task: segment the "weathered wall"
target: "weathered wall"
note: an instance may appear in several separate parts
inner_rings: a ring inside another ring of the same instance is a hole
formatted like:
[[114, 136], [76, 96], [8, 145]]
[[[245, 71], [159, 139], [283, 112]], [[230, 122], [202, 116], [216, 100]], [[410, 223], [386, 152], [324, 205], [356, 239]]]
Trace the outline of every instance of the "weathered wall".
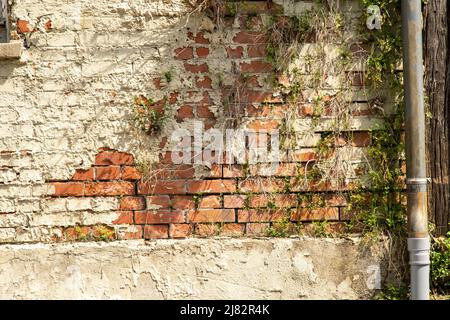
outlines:
[[228, 299], [354, 299], [369, 298], [375, 288], [379, 288], [379, 281], [386, 265], [379, 245], [375, 245], [370, 249], [361, 245], [357, 239], [342, 240], [336, 239], [223, 239], [156, 240], [145, 244], [140, 240], [105, 243], [0, 245], [0, 298], [33, 299]]
[[[345, 191], [350, 189], [358, 167], [365, 162], [365, 149], [370, 142], [367, 131], [381, 121], [371, 115], [367, 102], [369, 95], [355, 81], [353, 118], [346, 130], [353, 133], [339, 140], [348, 176], [339, 189], [327, 183], [304, 182], [304, 175], [317, 158], [315, 147], [334, 116], [324, 111], [316, 125], [311, 125], [315, 114], [311, 102], [318, 94], [309, 86], [303, 90], [303, 101], [299, 106], [295, 129], [301, 136], [295, 148], [283, 151], [277, 172], [266, 179], [263, 168], [257, 165], [230, 164], [223, 161], [209, 168], [203, 165], [174, 165], [170, 156], [175, 147], [169, 134], [180, 128], [192, 130], [196, 119], [207, 128], [224, 128], [224, 92], [236, 84], [236, 73], [247, 79], [239, 90], [240, 127], [265, 132], [281, 128], [288, 107], [284, 95], [272, 87], [272, 66], [265, 60], [267, 35], [261, 32], [265, 20], [287, 14], [300, 14], [312, 6], [312, 2], [278, 1], [270, 7], [263, 1], [242, 7], [235, 16], [225, 18], [220, 29], [206, 15], [188, 15], [181, 1], [63, 1], [17, 0], [11, 5], [13, 28], [28, 46], [21, 60], [0, 60], [0, 242], [5, 243], [98, 239], [179, 238], [191, 236], [234, 235], [262, 235], [277, 222], [289, 221], [296, 228], [298, 222], [329, 220], [332, 228], [340, 229], [351, 214], [346, 209]], [[159, 134], [150, 136], [136, 129], [131, 120], [133, 97], [141, 95], [151, 97], [159, 107], [165, 96], [168, 100], [167, 121]], [[157, 181], [141, 182], [140, 163], [150, 160], [156, 161]], [[352, 16], [354, 1], [342, 5], [342, 14]], [[324, 100], [333, 98], [333, 85], [330, 79], [330, 91], [320, 92]], [[331, 43], [327, 51], [331, 60], [336, 59], [336, 48]], [[317, 44], [312, 41], [304, 44], [301, 52], [307, 52]], [[306, 192], [315, 192], [314, 197], [301, 197]], [[306, 69], [306, 58], [297, 62]], [[165, 76], [169, 71], [172, 79], [168, 82]]]

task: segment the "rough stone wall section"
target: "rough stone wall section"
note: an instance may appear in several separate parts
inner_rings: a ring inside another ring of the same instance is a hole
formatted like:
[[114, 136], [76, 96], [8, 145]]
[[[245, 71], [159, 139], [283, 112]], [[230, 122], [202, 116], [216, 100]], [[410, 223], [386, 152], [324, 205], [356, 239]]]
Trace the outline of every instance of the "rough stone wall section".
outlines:
[[[283, 155], [283, 161], [274, 177], [257, 182], [252, 178], [261, 168], [224, 163], [215, 164], [212, 168], [172, 164], [169, 155], [174, 149], [168, 138], [175, 129], [193, 129], [194, 120], [201, 121], [206, 129], [222, 126], [224, 87], [234, 84], [236, 71], [247, 76], [248, 80], [241, 92], [243, 128], [267, 131], [280, 127], [286, 105], [282, 97], [270, 88], [271, 66], [265, 59], [265, 34], [261, 32], [262, 19], [282, 14], [285, 9], [300, 11], [311, 6], [310, 2], [269, 6], [265, 1], [251, 3], [257, 14], [244, 11], [233, 17], [226, 18], [221, 29], [203, 15], [188, 15], [181, 1], [95, 1], [79, 0], [68, 3], [55, 0], [16, 0], [11, 9], [17, 35], [28, 46], [20, 61], [0, 61], [0, 243], [101, 239], [182, 238], [194, 235], [206, 237], [216, 235], [249, 236], [264, 235], [267, 228], [286, 219], [292, 223], [328, 220], [334, 228], [341, 228], [349, 216], [345, 210], [345, 198], [328, 185], [298, 188], [295, 182], [299, 170], [305, 170], [316, 158], [314, 148], [324, 127], [312, 131], [309, 124], [312, 114], [308, 105], [303, 106], [299, 125], [308, 135], [297, 149]], [[143, 94], [159, 101], [168, 96], [170, 119], [159, 135], [150, 137], [132, 127], [130, 106], [134, 97]], [[364, 151], [370, 142], [368, 132], [380, 119], [371, 118], [366, 98], [356, 98], [360, 108], [355, 111], [352, 139], [339, 142], [353, 150], [348, 154], [356, 164], [364, 161]], [[157, 159], [160, 171], [158, 182], [142, 182], [136, 165], [140, 157]], [[298, 194], [313, 192], [326, 204], [320, 208], [309, 209], [298, 204]], [[169, 83], [164, 76], [169, 71], [173, 78]], [[265, 196], [266, 191], [276, 195], [270, 200]]]

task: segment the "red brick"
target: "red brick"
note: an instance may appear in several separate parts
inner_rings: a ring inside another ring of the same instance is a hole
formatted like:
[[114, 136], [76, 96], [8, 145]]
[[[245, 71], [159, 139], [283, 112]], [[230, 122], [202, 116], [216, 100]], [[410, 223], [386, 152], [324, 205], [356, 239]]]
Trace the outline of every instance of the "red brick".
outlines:
[[224, 195], [224, 208], [244, 208], [246, 196], [242, 195]]
[[133, 212], [131, 211], [121, 211], [119, 212], [119, 216], [114, 222], [113, 220], [113, 224], [118, 224], [116, 225], [123, 224], [133, 224]]
[[243, 57], [243, 47], [241, 46], [239, 46], [234, 48], [230, 47], [226, 48], [227, 52], [227, 54], [228, 58], [233, 59], [239, 59]]
[[194, 118], [193, 107], [190, 105], [182, 105], [177, 111], [177, 121], [178, 119], [180, 123], [182, 121], [185, 119], [190, 119]]
[[133, 165], [134, 163], [134, 157], [130, 154], [121, 152], [113, 151], [102, 151], [96, 155], [95, 161], [95, 165], [101, 166], [118, 165]]
[[169, 237], [168, 232], [168, 225], [151, 225], [149, 226], [145, 226], [144, 229], [144, 238], [147, 239], [164, 239]]
[[241, 72], [262, 73], [264, 73], [271, 72], [273, 68], [271, 64], [263, 61], [255, 60], [248, 63], [244, 62], [240, 64], [240, 68]]
[[170, 206], [170, 200], [169, 196], [165, 195], [161, 195], [159, 196], [150, 196], [146, 197], [147, 207], [150, 209], [154, 209], [152, 208], [159, 209], [168, 209]]
[[238, 222], [269, 222], [280, 221], [289, 217], [288, 211], [280, 209], [278, 210], [258, 210], [254, 209], [242, 210], [238, 209]]
[[189, 237], [192, 233], [192, 225], [188, 224], [171, 224], [169, 229], [170, 237], [173, 238], [184, 238]]
[[193, 178], [195, 174], [195, 169], [192, 165], [184, 164], [182, 165], [177, 165], [176, 167], [171, 173], [172, 178], [178, 179], [182, 179]]
[[267, 56], [267, 45], [265, 44], [260, 44], [258, 45], [254, 45], [248, 46], [247, 52], [249, 57], [263, 57]]
[[177, 223], [181, 223], [185, 222], [184, 214], [183, 211], [177, 210], [172, 211], [170, 210], [149, 210], [147, 211], [136, 211], [134, 218], [136, 224], [154, 224]]
[[209, 54], [209, 48], [203, 47], [198, 47], [200, 48], [196, 48], [197, 57], [202, 58], [207, 57]]
[[95, 174], [96, 180], [113, 180], [120, 179], [121, 175], [121, 172], [120, 167], [116, 166], [109, 166], [107, 167], [99, 167], [95, 168]]
[[200, 78], [196, 77], [196, 84], [197, 88], [210, 89], [212, 88], [212, 80], [208, 76], [204, 76], [206, 77]]
[[77, 181], [92, 181], [94, 178], [94, 169], [92, 168], [88, 168], [90, 169], [77, 169], [74, 174], [72, 178], [72, 180]]
[[121, 176], [123, 180], [138, 180], [142, 178], [142, 176], [138, 169], [135, 167], [130, 166], [126, 166], [122, 168], [122, 174]]
[[228, 178], [240, 177], [244, 177], [245, 175], [244, 169], [243, 169], [241, 165], [234, 165], [230, 164], [232, 165], [227, 165], [223, 166], [223, 177]]
[[185, 180], [177, 180], [175, 181], [167, 181], [145, 182], [138, 182], [138, 194], [186, 194], [185, 184]]
[[195, 202], [192, 196], [173, 196], [171, 200], [172, 206], [175, 209], [194, 209], [195, 207]]
[[221, 178], [223, 176], [222, 171], [222, 165], [220, 164], [213, 164], [211, 167], [210, 173], [210, 177]]
[[285, 182], [283, 179], [271, 178], [248, 178], [238, 183], [239, 190], [242, 192], [280, 192], [284, 191], [285, 186]]
[[19, 19], [16, 22], [17, 32], [20, 33], [27, 33], [32, 31], [31, 27], [30, 26], [28, 21]]
[[208, 195], [210, 196], [203, 196], [200, 200], [198, 204], [198, 207], [201, 208], [221, 208], [221, 200], [220, 196], [212, 195]]
[[143, 236], [143, 228], [144, 227], [140, 226], [133, 225], [133, 228], [137, 231], [131, 232], [125, 232], [123, 236], [122, 235], [122, 239], [126, 240], [141, 239]]
[[215, 224], [197, 224], [194, 231], [195, 235], [199, 236], [200, 237], [209, 237], [213, 236], [218, 235], [219, 231], [219, 226]]
[[248, 44], [262, 43], [266, 43], [268, 39], [267, 35], [265, 33], [261, 32], [252, 32], [240, 31], [234, 36], [233, 41], [237, 43]]
[[207, 64], [206, 63], [200, 64], [194, 64], [186, 63], [185, 61], [184, 66], [185, 70], [192, 73], [205, 73], [209, 71], [209, 68]]
[[236, 191], [236, 184], [234, 180], [204, 180], [200, 181], [187, 181], [187, 192], [190, 193], [228, 193]]
[[270, 92], [261, 91], [249, 90], [243, 90], [241, 93], [241, 102], [252, 103], [264, 103], [262, 102], [271, 103], [279, 103], [283, 102], [281, 98], [274, 97], [272, 93]]
[[200, 118], [215, 118], [215, 116], [213, 112], [211, 112], [209, 108], [211, 106], [206, 105], [202, 105], [197, 107], [197, 116]]
[[192, 210], [188, 211], [187, 218], [189, 222], [235, 222], [235, 214], [234, 210], [230, 209], [199, 209], [197, 210]]
[[192, 59], [193, 57], [193, 48], [191, 47], [185, 47], [183, 48], [178, 48], [174, 50], [175, 54], [175, 58], [179, 60], [185, 60]]
[[245, 224], [231, 223], [225, 223], [220, 229], [220, 235], [227, 236], [232, 236], [230, 237], [237, 236], [241, 236], [244, 234], [245, 230]]
[[69, 182], [65, 182], [59, 183], [54, 183], [53, 184], [55, 188], [55, 196], [82, 196], [84, 195], [85, 187], [83, 183]]
[[308, 162], [318, 160], [318, 156], [316, 152], [309, 149], [305, 150], [291, 150], [289, 153], [289, 160], [297, 162]]
[[134, 195], [134, 184], [130, 182], [95, 182], [91, 183], [87, 183], [85, 186], [85, 196], [107, 196], [130, 195]]
[[300, 208], [292, 213], [291, 218], [292, 221], [301, 221], [324, 220], [339, 220], [339, 208], [322, 208], [314, 209]]
[[246, 226], [246, 234], [250, 236], [265, 236], [270, 225], [269, 223], [247, 223]]
[[250, 129], [258, 131], [273, 131], [279, 128], [280, 124], [280, 122], [276, 120], [254, 120], [247, 124], [247, 128]]
[[370, 145], [371, 137], [370, 138], [370, 133], [366, 131], [364, 132], [353, 132], [352, 135], [352, 145], [358, 147], [366, 147]]
[[119, 208], [122, 210], [141, 210], [145, 209], [145, 200], [143, 197], [139, 197], [127, 196], [120, 199], [120, 204]]
[[195, 35], [191, 32], [188, 32], [188, 36], [190, 39], [195, 41], [195, 43], [200, 44], [209, 44], [210, 42], [210, 40], [206, 38], [205, 37], [203, 33], [204, 32], [199, 32], [194, 36]]

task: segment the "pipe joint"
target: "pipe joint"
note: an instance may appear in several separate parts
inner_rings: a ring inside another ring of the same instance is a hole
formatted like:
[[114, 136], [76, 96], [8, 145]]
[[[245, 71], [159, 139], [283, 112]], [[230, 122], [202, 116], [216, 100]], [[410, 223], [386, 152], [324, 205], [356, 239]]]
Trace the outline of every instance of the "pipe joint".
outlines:
[[410, 265], [415, 266], [425, 266], [430, 264], [430, 242], [428, 237], [424, 238], [408, 238], [407, 242], [408, 244], [408, 250], [410, 253]]

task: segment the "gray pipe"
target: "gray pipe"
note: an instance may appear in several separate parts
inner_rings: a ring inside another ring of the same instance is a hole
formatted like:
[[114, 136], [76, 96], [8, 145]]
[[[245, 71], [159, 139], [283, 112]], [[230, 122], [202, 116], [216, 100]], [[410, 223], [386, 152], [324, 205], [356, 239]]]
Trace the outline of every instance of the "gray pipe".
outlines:
[[422, 28], [423, 24], [422, 19], [421, 0], [401, 0], [404, 83], [405, 105], [405, 132], [407, 176], [407, 204], [408, 226], [408, 250], [410, 254], [411, 280], [411, 300], [429, 300], [429, 264], [430, 244], [428, 235], [427, 202], [427, 188], [425, 146], [425, 118], [423, 85]]

